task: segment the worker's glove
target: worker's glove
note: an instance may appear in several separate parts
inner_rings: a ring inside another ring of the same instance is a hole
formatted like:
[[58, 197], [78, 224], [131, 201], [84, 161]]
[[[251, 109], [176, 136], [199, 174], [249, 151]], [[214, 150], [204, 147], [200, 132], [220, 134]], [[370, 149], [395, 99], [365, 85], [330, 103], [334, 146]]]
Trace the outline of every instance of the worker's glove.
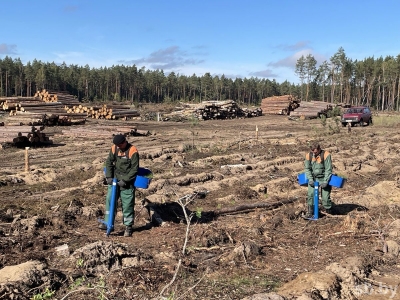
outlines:
[[310, 180], [312, 181], [309, 181], [308, 185], [309, 183], [309, 186], [314, 187], [314, 181]]
[[322, 189], [323, 189], [327, 187], [327, 183], [321, 183], [320, 185]]
[[106, 178], [106, 180], [108, 185], [112, 185], [113, 181], [113, 178], [110, 177]]
[[118, 186], [123, 187], [127, 186], [126, 185], [126, 182], [122, 180], [120, 180], [117, 182]]

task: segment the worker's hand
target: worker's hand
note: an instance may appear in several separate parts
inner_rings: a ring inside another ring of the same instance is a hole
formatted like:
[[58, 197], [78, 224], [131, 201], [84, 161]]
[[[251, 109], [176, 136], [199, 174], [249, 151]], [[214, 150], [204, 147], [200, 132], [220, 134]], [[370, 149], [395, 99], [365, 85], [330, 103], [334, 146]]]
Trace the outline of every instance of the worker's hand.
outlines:
[[117, 182], [118, 186], [123, 187], [125, 187], [127, 185], [125, 181], [121, 180], [120, 180]]
[[106, 180], [108, 185], [112, 185], [113, 181], [113, 178], [110, 177], [106, 178]]
[[323, 189], [327, 187], [327, 183], [320, 183], [321, 188]]
[[309, 186], [314, 187], [314, 181], [310, 180], [312, 181], [309, 181], [308, 185], [309, 183]]

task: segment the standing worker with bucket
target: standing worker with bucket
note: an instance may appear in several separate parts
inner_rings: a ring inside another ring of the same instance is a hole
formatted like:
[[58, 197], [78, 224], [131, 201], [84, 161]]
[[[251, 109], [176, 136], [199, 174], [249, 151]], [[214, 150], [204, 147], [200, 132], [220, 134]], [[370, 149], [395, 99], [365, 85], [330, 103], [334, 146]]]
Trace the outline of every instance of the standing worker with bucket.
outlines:
[[[111, 212], [110, 209], [110, 202], [112, 195], [112, 190], [113, 178], [117, 178], [117, 189], [115, 199], [116, 202], [119, 197], [121, 200], [123, 216], [123, 223], [126, 227], [125, 228], [124, 236], [128, 237], [132, 235], [133, 231], [135, 197], [135, 188], [133, 184], [138, 172], [139, 166], [139, 155], [136, 147], [129, 143], [124, 136], [120, 134], [113, 137], [113, 145], [106, 160], [106, 169], [105, 173], [107, 181], [108, 187], [106, 202], [105, 222], [106, 224], [111, 214], [115, 215], [115, 211]], [[99, 227], [100, 229], [107, 230], [107, 226], [103, 223]]]
[[307, 208], [307, 214], [304, 216], [307, 218], [312, 218], [314, 209], [313, 207], [314, 195], [314, 183], [318, 182], [321, 188], [321, 192], [322, 204], [324, 208], [326, 213], [332, 214], [332, 204], [330, 196], [332, 188], [328, 183], [330, 178], [332, 174], [332, 162], [330, 153], [328, 151], [322, 150], [319, 144], [315, 144], [310, 146], [310, 152], [306, 154], [304, 163], [305, 167], [305, 173], [308, 180]]

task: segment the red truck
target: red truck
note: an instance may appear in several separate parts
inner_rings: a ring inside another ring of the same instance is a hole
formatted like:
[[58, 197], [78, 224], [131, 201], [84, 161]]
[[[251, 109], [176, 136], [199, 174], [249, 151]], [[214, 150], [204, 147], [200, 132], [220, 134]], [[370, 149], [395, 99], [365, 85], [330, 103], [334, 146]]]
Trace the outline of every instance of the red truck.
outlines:
[[361, 126], [368, 125], [372, 124], [372, 114], [370, 109], [366, 106], [355, 106], [357, 107], [352, 107], [347, 109], [342, 115], [341, 120], [343, 127], [350, 123], [352, 127], [358, 124]]

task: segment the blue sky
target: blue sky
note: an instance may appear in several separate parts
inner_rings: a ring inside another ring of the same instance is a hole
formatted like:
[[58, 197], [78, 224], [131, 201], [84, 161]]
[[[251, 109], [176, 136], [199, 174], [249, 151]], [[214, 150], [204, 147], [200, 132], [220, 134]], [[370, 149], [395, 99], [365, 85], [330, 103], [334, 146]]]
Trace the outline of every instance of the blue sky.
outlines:
[[132, 65], [152, 70], [163, 69], [166, 74], [172, 71], [189, 76], [195, 74], [200, 77], [205, 73], [233, 78], [253, 77], [274, 79], [278, 82], [288, 81], [298, 83], [294, 68], [297, 58], [311, 53], [319, 63], [329, 59], [342, 46], [347, 56], [354, 60], [372, 56], [376, 57], [400, 54], [400, 0], [394, 0], [242, 0], [110, 0], [1, 0], [0, 58], [7, 56], [20, 59], [25, 63], [34, 59], [49, 62], [84, 65], [96, 68], [121, 64]]

